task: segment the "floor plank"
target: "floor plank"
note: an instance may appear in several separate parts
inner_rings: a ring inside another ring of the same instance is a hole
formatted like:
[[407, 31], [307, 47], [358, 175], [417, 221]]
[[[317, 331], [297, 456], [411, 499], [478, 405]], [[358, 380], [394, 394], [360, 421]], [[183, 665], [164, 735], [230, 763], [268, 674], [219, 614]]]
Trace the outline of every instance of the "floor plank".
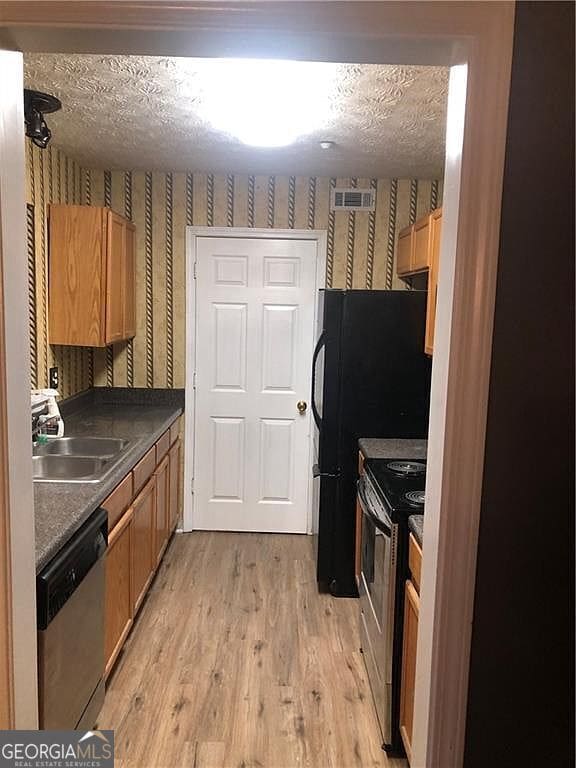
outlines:
[[125, 768], [383, 768], [407, 766], [405, 761], [388, 759], [380, 747], [380, 735], [359, 644], [356, 601], [317, 594], [314, 555], [310, 536], [197, 532], [175, 536], [108, 685], [106, 701], [97, 727], [115, 729], [116, 765]]

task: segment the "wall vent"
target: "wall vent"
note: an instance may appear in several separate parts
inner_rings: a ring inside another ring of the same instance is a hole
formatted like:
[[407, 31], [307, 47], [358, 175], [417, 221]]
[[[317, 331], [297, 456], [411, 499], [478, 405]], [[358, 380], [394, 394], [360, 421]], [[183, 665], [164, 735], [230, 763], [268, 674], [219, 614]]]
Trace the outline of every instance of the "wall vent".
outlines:
[[353, 188], [336, 188], [332, 190], [331, 199], [331, 210], [336, 211], [364, 211], [369, 212], [375, 210], [376, 198], [376, 190], [372, 188], [365, 189]]

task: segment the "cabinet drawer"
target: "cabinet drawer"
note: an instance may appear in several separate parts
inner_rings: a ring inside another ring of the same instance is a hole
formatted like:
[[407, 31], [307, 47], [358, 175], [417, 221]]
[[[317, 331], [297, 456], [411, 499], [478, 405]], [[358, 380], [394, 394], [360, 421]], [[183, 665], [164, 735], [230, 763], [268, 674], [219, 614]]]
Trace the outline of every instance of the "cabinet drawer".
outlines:
[[111, 531], [130, 504], [133, 497], [133, 482], [132, 475], [130, 472], [102, 504], [108, 513], [108, 530]]
[[415, 538], [411, 532], [409, 539], [409, 569], [412, 577], [412, 581], [418, 593], [420, 592], [421, 574], [422, 551]]
[[171, 426], [169, 431], [170, 439], [170, 445], [173, 445], [178, 438], [180, 433], [181, 417], [178, 417], [175, 422]]
[[156, 444], [156, 464], [159, 464], [167, 453], [169, 449], [170, 445], [170, 430], [167, 430], [159, 439]]
[[136, 495], [153, 473], [156, 465], [156, 448], [154, 445], [133, 469], [133, 479], [134, 483], [133, 492]]

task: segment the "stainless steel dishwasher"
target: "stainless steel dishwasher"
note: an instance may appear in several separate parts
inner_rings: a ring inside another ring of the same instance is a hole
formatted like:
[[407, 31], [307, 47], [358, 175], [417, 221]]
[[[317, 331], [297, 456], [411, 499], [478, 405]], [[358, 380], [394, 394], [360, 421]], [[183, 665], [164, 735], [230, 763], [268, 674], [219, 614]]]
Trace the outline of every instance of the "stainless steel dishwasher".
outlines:
[[39, 696], [40, 728], [48, 730], [90, 729], [95, 723], [104, 699], [104, 656], [105, 580], [104, 558], [107, 546], [107, 512], [99, 508], [78, 531], [37, 577]]

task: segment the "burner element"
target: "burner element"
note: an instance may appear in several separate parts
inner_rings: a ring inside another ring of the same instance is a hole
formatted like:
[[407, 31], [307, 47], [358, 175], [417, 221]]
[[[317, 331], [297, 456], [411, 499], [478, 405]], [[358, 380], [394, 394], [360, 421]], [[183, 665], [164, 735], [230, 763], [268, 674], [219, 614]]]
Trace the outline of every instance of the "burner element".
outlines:
[[422, 506], [425, 502], [425, 491], [412, 491], [405, 494], [405, 497], [408, 502], [417, 506]]
[[424, 474], [426, 471], [426, 463], [415, 461], [395, 461], [387, 464], [388, 469], [398, 474], [405, 476], [411, 476]]

